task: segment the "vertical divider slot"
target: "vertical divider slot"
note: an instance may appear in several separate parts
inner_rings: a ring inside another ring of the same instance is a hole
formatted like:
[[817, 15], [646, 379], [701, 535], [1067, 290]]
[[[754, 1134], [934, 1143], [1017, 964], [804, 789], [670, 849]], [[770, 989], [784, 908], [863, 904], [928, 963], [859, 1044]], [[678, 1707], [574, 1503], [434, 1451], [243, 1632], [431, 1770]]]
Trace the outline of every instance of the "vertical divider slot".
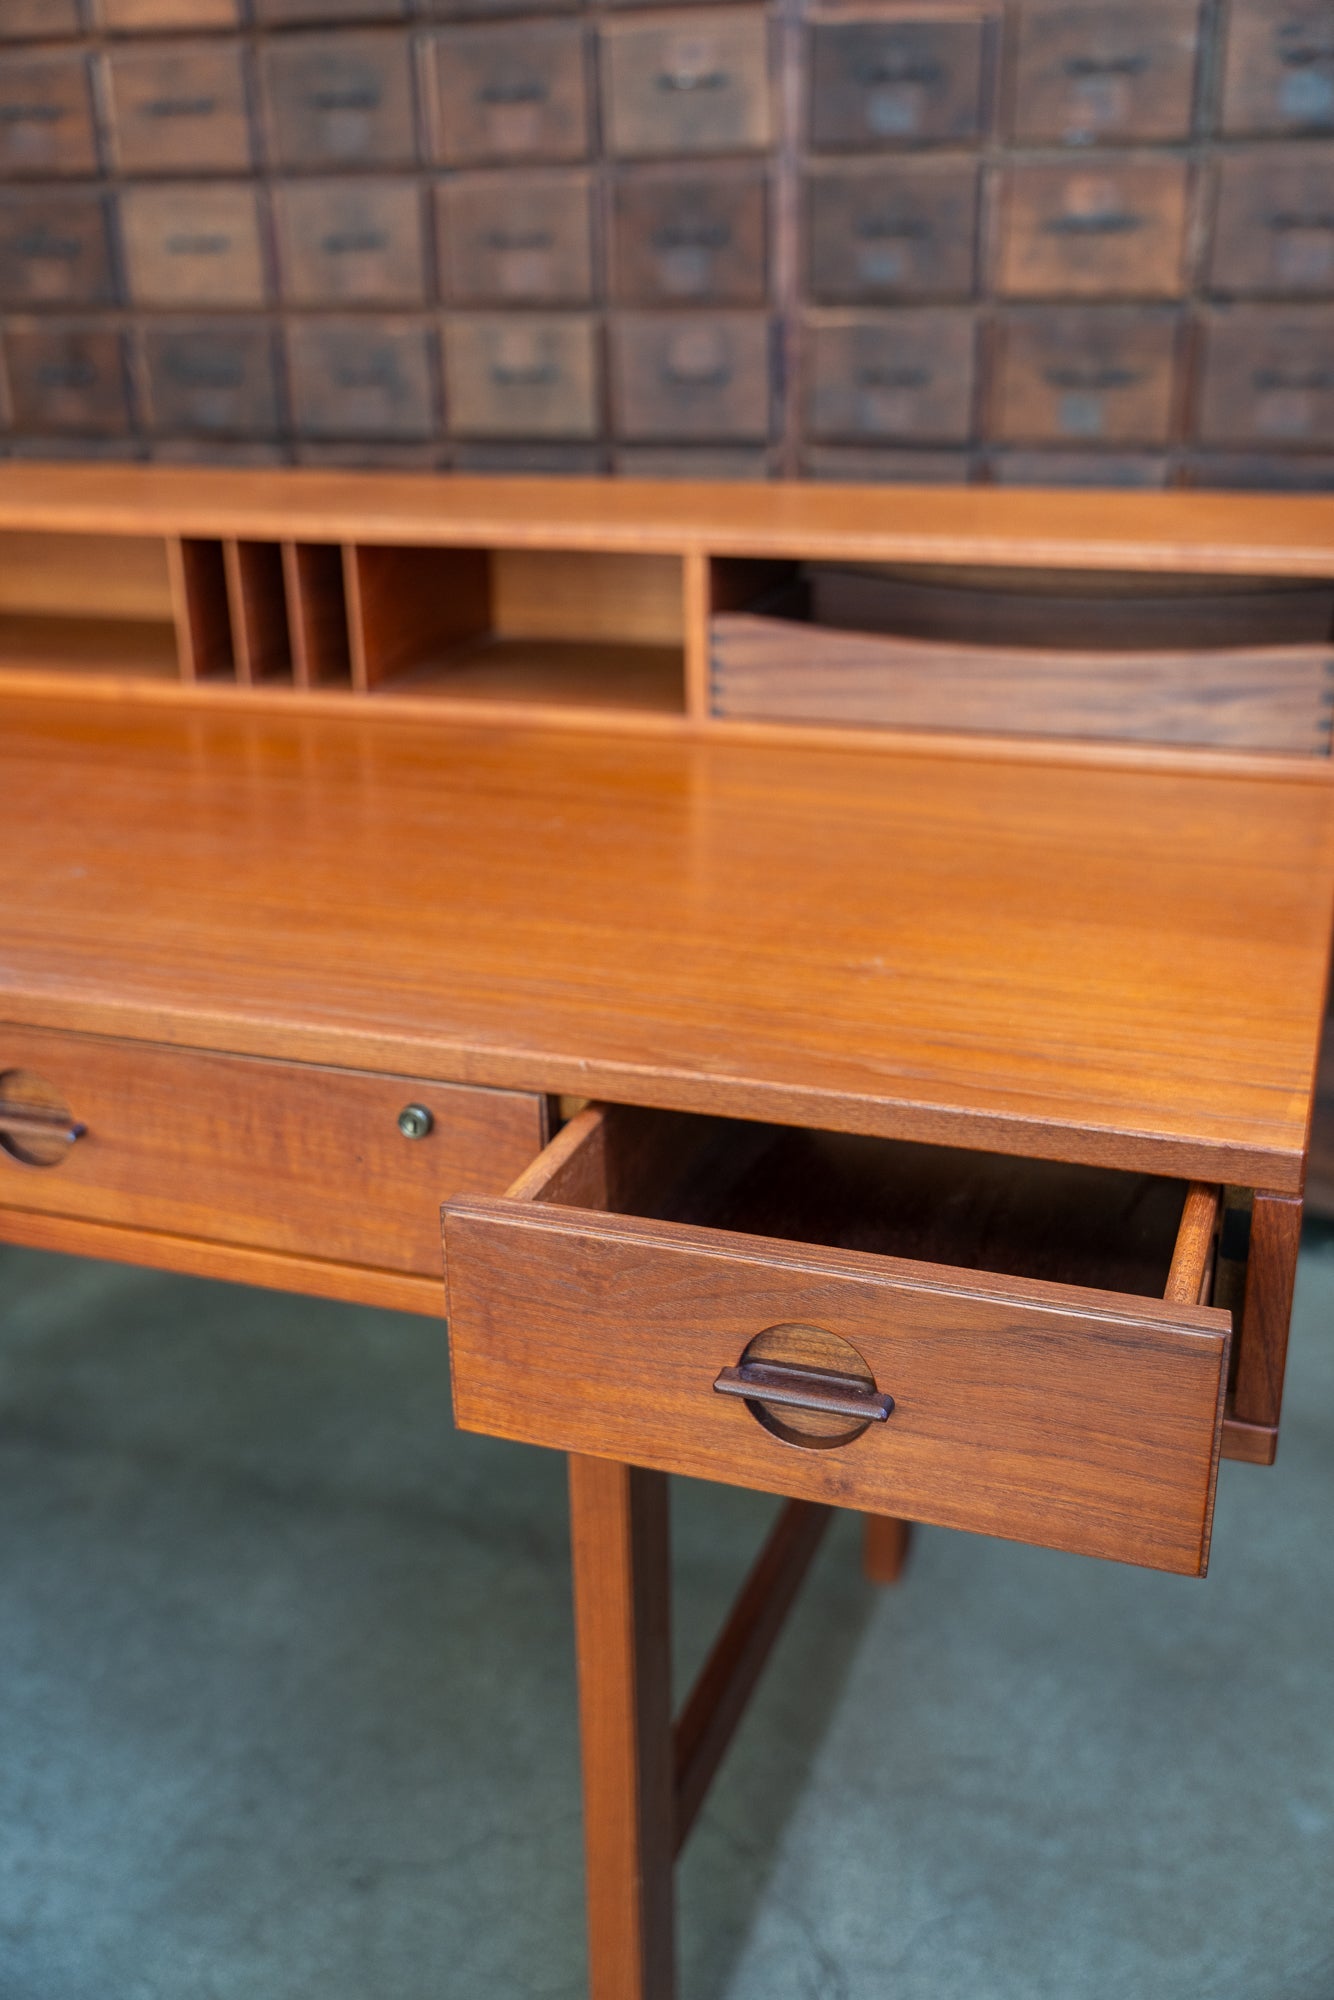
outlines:
[[346, 686], [351, 683], [352, 669], [348, 609], [344, 579], [343, 553], [337, 545], [284, 542], [281, 550], [294, 679], [298, 687]]
[[234, 678], [236, 670], [227, 578], [222, 544], [215, 540], [192, 538], [170, 539], [167, 546], [181, 679], [192, 682]]
[[353, 545], [344, 550], [353, 679], [357, 691], [369, 692], [389, 681], [404, 681], [416, 671], [431, 671], [471, 641], [481, 639], [492, 627], [492, 585], [490, 555], [486, 550]]
[[277, 543], [228, 539], [223, 545], [227, 591], [230, 607], [238, 679], [247, 684], [291, 678], [292, 656], [282, 552]]

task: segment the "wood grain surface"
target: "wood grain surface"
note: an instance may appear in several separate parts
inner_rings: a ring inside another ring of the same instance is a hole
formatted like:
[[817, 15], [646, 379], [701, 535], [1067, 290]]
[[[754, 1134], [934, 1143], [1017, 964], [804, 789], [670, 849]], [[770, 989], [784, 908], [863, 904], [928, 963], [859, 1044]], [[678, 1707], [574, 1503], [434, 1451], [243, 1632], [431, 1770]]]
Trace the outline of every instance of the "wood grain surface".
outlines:
[[319, 469], [147, 467], [89, 463], [72, 479], [67, 465], [9, 462], [0, 491], [0, 528], [396, 544], [560, 548], [678, 554], [703, 548], [720, 555], [989, 564], [1329, 577], [1334, 546], [1334, 495], [854, 486], [456, 475], [446, 479]]
[[123, 713], [13, 698], [0, 702], [0, 1014], [27, 1023], [418, 1076], [712, 1111], [1299, 1192], [1324, 990], [1334, 871], [1334, 789], [1276, 779], [808, 749], [800, 758], [763, 746], [448, 728], [428, 733], [396, 722], [138, 708]]

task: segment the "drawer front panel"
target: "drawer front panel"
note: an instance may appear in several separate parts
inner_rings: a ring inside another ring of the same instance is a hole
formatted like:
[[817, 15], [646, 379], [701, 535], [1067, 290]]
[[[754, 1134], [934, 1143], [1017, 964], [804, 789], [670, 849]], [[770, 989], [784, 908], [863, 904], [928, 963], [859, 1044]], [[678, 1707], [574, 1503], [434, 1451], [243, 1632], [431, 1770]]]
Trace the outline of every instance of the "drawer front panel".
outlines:
[[11, 305], [97, 305], [113, 300], [114, 289], [109, 252], [105, 203], [99, 194], [72, 190], [46, 195], [11, 194], [0, 200], [0, 303]]
[[267, 327], [222, 319], [210, 322], [158, 323], [150, 326], [143, 339], [143, 375], [149, 421], [157, 432], [264, 438], [280, 421], [273, 335]]
[[1334, 132], [1334, 16], [1326, 0], [1232, 0], [1228, 18], [1222, 113], [1224, 130], [1233, 133]]
[[976, 166], [967, 161], [942, 163], [916, 161], [867, 167], [816, 169], [806, 179], [804, 229], [808, 296], [832, 304], [921, 297], [968, 297], [976, 280], [979, 178]]
[[292, 323], [287, 330], [288, 375], [299, 428], [311, 436], [424, 439], [432, 434], [435, 418], [433, 351], [426, 329], [414, 323], [366, 318]]
[[764, 315], [744, 313], [691, 316], [647, 313], [623, 315], [612, 334], [614, 424], [620, 437], [645, 441], [695, 439], [763, 440], [768, 435], [770, 412], [769, 323]]
[[407, 165], [415, 160], [413, 92], [407, 43], [397, 35], [343, 33], [336, 37], [295, 37], [265, 46], [262, 70], [270, 148], [283, 166], [336, 168], [359, 165]]
[[1327, 308], [1306, 306], [1277, 314], [1245, 309], [1217, 314], [1207, 323], [1198, 435], [1206, 444], [1273, 446], [1285, 444], [1334, 445], [1334, 350]]
[[1016, 317], [1002, 326], [995, 435], [1011, 442], [1154, 444], [1168, 441], [1172, 412], [1173, 362], [1178, 329], [1175, 315], [1150, 310], [1075, 310]]
[[278, 188], [275, 198], [281, 286], [284, 297], [299, 304], [419, 304], [426, 294], [421, 206], [417, 190], [409, 184], [368, 180], [292, 181]]
[[1334, 146], [1317, 146], [1312, 148], [1249, 151], [1226, 156], [1220, 161], [1217, 211], [1210, 276], [1214, 291], [1235, 294], [1329, 294], [1334, 291]]
[[[541, 1145], [543, 1101], [533, 1096], [0, 1025], [0, 1087], [12, 1094], [15, 1072], [40, 1077], [86, 1131], [54, 1167], [24, 1165], [0, 1144], [0, 1205], [427, 1275], [440, 1271], [438, 1203], [450, 1190], [501, 1191]], [[423, 1139], [405, 1139], [395, 1121], [409, 1103], [431, 1111], [435, 1124]]]
[[251, 162], [250, 130], [239, 49], [223, 45], [200, 45], [144, 50], [131, 47], [111, 52], [106, 71], [114, 153], [118, 167], [124, 172], [153, 174], [177, 171], [244, 171]]
[[971, 424], [975, 333], [970, 313], [942, 310], [863, 319], [850, 317], [812, 322], [806, 329], [805, 395], [807, 432], [813, 437], [830, 442], [878, 439], [943, 443], [967, 441]]
[[13, 414], [18, 424], [30, 430], [103, 436], [124, 434], [129, 427], [122, 335], [109, 328], [39, 324], [22, 325], [11, 322], [4, 331], [4, 351]]
[[815, 150], [858, 151], [919, 141], [971, 140], [982, 133], [982, 86], [985, 25], [982, 18], [922, 19], [891, 15], [817, 24], [810, 32], [810, 141]]
[[705, 174], [673, 168], [668, 175], [655, 170], [620, 175], [613, 187], [613, 291], [622, 303], [649, 305], [681, 303], [763, 305], [767, 283], [767, 181], [763, 168]]
[[583, 30], [577, 24], [558, 22], [450, 31], [437, 36], [433, 49], [436, 81], [436, 155], [450, 164], [479, 164], [531, 160], [575, 161], [589, 153], [588, 57]]
[[437, 190], [440, 270], [446, 295], [460, 304], [577, 304], [589, 301], [593, 291], [591, 180], [584, 172], [464, 176]]
[[1012, 128], [1022, 142], [1092, 143], [1100, 141], [1185, 138], [1191, 127], [1200, 7], [1199, 0], [1118, 0], [1115, 5], [1089, 4], [1089, 0], [1024, 0], [1018, 12]]
[[464, 437], [592, 438], [598, 430], [596, 365], [593, 322], [580, 316], [487, 317], [478, 315], [448, 320], [445, 330], [446, 395], [452, 431]]
[[[569, 1210], [528, 1214], [518, 1202], [452, 1204], [445, 1225], [456, 1420], [464, 1428], [873, 1512], [880, 1512], [1193, 1574], [1206, 1563], [1228, 1344], [1226, 1315], [1050, 1285], [971, 1276], [928, 1266]], [[822, 1329], [851, 1344], [895, 1408], [848, 1444], [807, 1449], [770, 1434], [743, 1400], [714, 1392], [715, 1381], [762, 1331], [781, 1326]]]
[[767, 21], [762, 10], [706, 8], [668, 20], [613, 22], [604, 29], [602, 39], [603, 76], [610, 151], [625, 157], [751, 151], [767, 146], [772, 132]]
[[46, 57], [11, 55], [0, 57], [0, 176], [87, 174], [97, 172], [98, 158], [89, 69], [86, 59], [73, 53]]
[[127, 189], [119, 199], [130, 293], [137, 303], [152, 305], [260, 306], [265, 300], [265, 275], [257, 196], [250, 185], [177, 184], [160, 187], [140, 186]]
[[1183, 286], [1188, 169], [1176, 160], [1121, 160], [1110, 158], [1076, 164], [1038, 164], [1013, 167], [1005, 176], [999, 290], [1014, 296], [1174, 296]]
[[77, 34], [81, 25], [78, 0], [6, 0], [6, 5], [0, 12], [0, 39], [34, 39]]

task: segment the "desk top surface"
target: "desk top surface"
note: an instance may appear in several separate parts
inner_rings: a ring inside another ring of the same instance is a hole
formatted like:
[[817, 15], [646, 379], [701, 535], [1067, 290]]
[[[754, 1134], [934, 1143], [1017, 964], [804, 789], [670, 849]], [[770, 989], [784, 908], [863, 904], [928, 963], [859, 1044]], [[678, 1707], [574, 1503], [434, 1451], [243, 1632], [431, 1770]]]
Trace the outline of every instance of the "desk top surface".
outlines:
[[0, 1016], [30, 1023], [465, 1081], [576, 1093], [1297, 1189], [1300, 1184], [1334, 894], [1334, 786], [1300, 777], [1101, 767], [1085, 762], [624, 738], [143, 706], [125, 711], [8, 697], [0, 709]]

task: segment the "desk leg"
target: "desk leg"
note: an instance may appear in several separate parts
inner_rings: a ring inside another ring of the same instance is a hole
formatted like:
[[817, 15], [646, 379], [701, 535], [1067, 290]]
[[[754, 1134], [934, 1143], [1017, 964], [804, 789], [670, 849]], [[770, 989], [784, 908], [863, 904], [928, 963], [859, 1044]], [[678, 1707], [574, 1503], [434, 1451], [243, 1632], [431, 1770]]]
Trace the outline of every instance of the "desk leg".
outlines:
[[868, 1515], [864, 1517], [863, 1540], [863, 1572], [869, 1582], [881, 1585], [891, 1585], [899, 1581], [910, 1552], [913, 1530], [913, 1523], [895, 1517]]
[[671, 2000], [675, 1990], [673, 1873], [675, 1817], [670, 1652], [670, 1571], [667, 1479], [663, 1474], [573, 1454], [569, 1460], [571, 1528], [583, 1773], [590, 2000]]

